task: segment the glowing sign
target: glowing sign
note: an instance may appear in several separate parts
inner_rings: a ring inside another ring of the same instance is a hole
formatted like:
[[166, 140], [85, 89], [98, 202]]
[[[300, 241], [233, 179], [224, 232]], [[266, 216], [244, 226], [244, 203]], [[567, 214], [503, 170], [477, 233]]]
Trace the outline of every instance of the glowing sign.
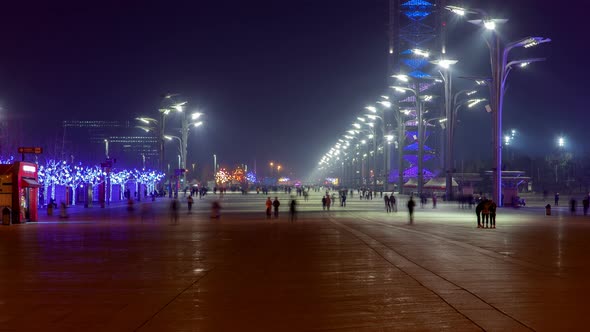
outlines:
[[24, 172], [32, 172], [32, 173], [36, 172], [36, 167], [34, 166], [27, 165], [23, 165], [22, 169], [23, 169]]

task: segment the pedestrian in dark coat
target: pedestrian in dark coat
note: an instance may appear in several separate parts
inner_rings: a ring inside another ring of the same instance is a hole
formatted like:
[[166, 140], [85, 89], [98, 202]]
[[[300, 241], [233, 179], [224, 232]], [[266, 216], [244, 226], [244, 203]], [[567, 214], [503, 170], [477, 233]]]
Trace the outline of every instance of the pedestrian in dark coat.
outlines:
[[491, 228], [494, 229], [496, 228], [496, 214], [497, 204], [492, 200], [490, 200], [490, 205], [489, 209], [490, 215], [490, 220]]
[[274, 208], [274, 217], [277, 218], [278, 218], [279, 214], [279, 209], [280, 203], [277, 196], [275, 198], [272, 204]]
[[477, 226], [478, 228], [482, 228], [481, 219], [481, 213], [483, 209], [483, 207], [484, 201], [480, 201], [477, 205], [475, 209], [475, 211], [477, 218]]
[[407, 204], [408, 209], [409, 213], [409, 223], [412, 224], [413, 224], [413, 216], [415, 205], [415, 203], [412, 196], [410, 196], [410, 198]]

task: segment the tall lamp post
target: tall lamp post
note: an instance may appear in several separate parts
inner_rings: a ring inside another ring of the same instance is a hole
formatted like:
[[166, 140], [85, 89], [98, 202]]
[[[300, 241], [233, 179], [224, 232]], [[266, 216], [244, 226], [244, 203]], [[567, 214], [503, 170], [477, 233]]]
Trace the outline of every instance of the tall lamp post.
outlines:
[[[388, 138], [386, 118], [384, 113], [383, 117], [376, 115], [378, 108], [374, 106], [368, 106], [364, 108], [374, 114], [369, 114], [365, 115], [368, 119], [374, 120], [379, 119], [381, 122], [381, 139], [383, 151], [383, 163], [381, 173], [382, 173], [383, 187], [382, 191], [387, 191], [388, 187], [387, 187], [389, 179], [389, 167], [388, 169], [389, 147], [390, 139]], [[387, 96], [382, 96], [385, 100], [378, 101], [377, 104], [381, 105], [384, 110], [392, 108], [392, 104]]]
[[[444, 115], [447, 123], [453, 123], [453, 117], [451, 100], [452, 96], [452, 76], [450, 72], [450, 67], [458, 62], [457, 60], [446, 59], [444, 53], [440, 54], [440, 59], [430, 61], [431, 63], [436, 65], [440, 68], [439, 73], [442, 79], [444, 86]], [[445, 195], [448, 200], [452, 199], [452, 162], [450, 149], [451, 133], [447, 127], [446, 134], [446, 140], [442, 141], [446, 143], [444, 146], [444, 165], [446, 184]], [[415, 49], [411, 51], [417, 55], [426, 58], [430, 57], [430, 52], [418, 49]]]
[[534, 59], [514, 61], [508, 62], [508, 56], [510, 51], [517, 47], [522, 47], [527, 48], [551, 41], [549, 38], [535, 37], [529, 37], [503, 45], [501, 44], [500, 39], [496, 31], [496, 27], [498, 23], [506, 23], [507, 19], [493, 19], [484, 11], [480, 9], [467, 9], [455, 6], [446, 6], [445, 8], [458, 15], [463, 16], [467, 14], [476, 14], [479, 18], [468, 22], [478, 25], [483, 26], [486, 30], [492, 32], [490, 38], [485, 40], [490, 52], [490, 60], [492, 75], [492, 80], [490, 87], [491, 106], [493, 115], [493, 139], [494, 151], [493, 182], [493, 197], [499, 206], [503, 206], [502, 195], [502, 145], [503, 139], [502, 126], [503, 102], [508, 74], [514, 65], [520, 64], [525, 66], [532, 62], [544, 60], [542, 59]]

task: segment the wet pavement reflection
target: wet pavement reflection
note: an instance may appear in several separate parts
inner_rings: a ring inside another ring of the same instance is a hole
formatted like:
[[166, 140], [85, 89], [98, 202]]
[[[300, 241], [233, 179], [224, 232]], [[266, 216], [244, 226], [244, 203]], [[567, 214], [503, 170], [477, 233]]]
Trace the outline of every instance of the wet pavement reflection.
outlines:
[[[349, 200], [346, 208], [335, 207], [329, 212], [322, 212], [318, 194], [307, 202], [300, 200], [298, 221], [290, 222], [286, 211], [277, 219], [267, 220], [264, 214], [264, 196], [251, 195], [227, 195], [222, 201], [222, 215], [219, 220], [209, 218], [209, 205], [213, 198], [195, 202], [194, 214], [181, 213], [178, 225], [171, 225], [167, 209], [168, 199], [149, 203], [149, 219], [136, 211], [130, 214], [121, 206], [88, 209], [73, 208], [67, 221], [41, 217], [47, 222], [0, 227], [0, 331], [289, 331], [322, 330], [354, 331], [495, 330], [586, 330], [586, 302], [590, 294], [588, 285], [587, 240], [590, 233], [590, 218], [569, 216], [557, 213], [549, 218], [534, 207], [525, 210], [499, 209], [497, 229], [476, 229], [474, 212], [440, 202], [437, 209], [416, 209], [414, 225], [409, 225], [407, 212], [386, 213], [379, 199], [372, 201]], [[286, 202], [290, 197], [277, 195]]]

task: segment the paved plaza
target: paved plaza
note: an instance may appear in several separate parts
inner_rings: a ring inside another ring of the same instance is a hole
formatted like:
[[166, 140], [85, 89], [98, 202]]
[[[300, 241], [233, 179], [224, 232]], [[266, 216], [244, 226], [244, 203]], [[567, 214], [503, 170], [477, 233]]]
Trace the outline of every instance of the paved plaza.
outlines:
[[297, 221], [289, 222], [288, 195], [270, 193], [282, 200], [280, 218], [267, 220], [264, 214], [264, 196], [229, 194], [221, 199], [222, 215], [219, 220], [209, 218], [209, 207], [217, 195], [195, 200], [194, 213], [188, 215], [183, 201], [178, 225], [170, 224], [169, 198], [137, 203], [133, 212], [128, 212], [124, 203], [104, 208], [70, 208], [68, 220], [41, 215], [41, 222], [0, 227], [0, 331], [405, 331], [447, 330], [452, 331], [546, 331], [587, 330], [590, 268], [589, 263], [590, 217], [570, 216], [566, 207], [555, 208], [552, 216], [545, 216], [541, 205], [518, 209], [504, 208], [498, 210], [497, 229], [476, 229], [474, 210], [458, 208], [456, 204], [417, 207], [414, 224], [409, 226], [405, 198], [400, 198], [399, 212], [387, 214], [379, 197], [371, 201], [360, 201], [356, 193], [345, 208], [336, 205], [329, 211], [322, 211], [319, 192], [314, 194], [308, 203], [299, 198]]

